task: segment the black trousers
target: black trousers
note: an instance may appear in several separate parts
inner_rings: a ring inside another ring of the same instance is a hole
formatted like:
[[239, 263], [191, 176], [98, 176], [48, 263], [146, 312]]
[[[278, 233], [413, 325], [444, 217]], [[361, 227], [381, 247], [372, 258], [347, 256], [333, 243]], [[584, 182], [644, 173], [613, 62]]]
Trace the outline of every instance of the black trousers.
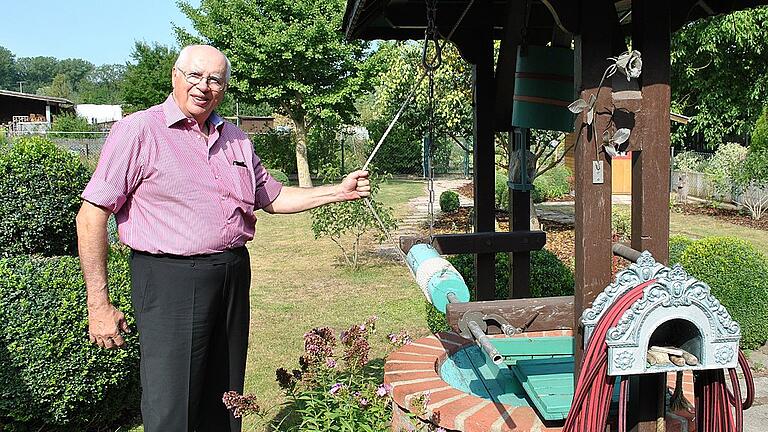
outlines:
[[222, 395], [228, 390], [243, 391], [249, 328], [249, 311], [250, 262], [247, 250], [243, 247], [213, 255], [190, 257], [162, 256], [134, 252], [131, 257], [132, 295], [140, 341], [140, 373], [142, 390], [141, 409], [145, 432], [240, 432], [241, 421], [233, 417], [222, 402]]

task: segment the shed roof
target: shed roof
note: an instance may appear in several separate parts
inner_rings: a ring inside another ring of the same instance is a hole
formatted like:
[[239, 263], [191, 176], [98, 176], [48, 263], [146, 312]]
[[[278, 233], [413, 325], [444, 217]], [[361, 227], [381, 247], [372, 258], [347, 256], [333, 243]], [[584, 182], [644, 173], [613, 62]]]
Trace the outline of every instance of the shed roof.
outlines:
[[4, 96], [43, 101], [59, 105], [75, 105], [72, 101], [62, 98], [39, 95], [6, 90], [0, 90], [0, 96]]

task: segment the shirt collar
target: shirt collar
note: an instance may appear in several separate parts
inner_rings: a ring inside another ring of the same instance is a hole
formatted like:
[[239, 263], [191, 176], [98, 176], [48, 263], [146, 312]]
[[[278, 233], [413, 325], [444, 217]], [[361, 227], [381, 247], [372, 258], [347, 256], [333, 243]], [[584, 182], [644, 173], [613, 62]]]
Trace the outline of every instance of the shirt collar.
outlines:
[[[170, 127], [179, 122], [188, 119], [176, 103], [171, 93], [162, 105], [163, 110], [167, 127]], [[219, 128], [224, 122], [223, 118], [219, 114], [214, 111], [209, 116], [208, 120], [215, 128]]]

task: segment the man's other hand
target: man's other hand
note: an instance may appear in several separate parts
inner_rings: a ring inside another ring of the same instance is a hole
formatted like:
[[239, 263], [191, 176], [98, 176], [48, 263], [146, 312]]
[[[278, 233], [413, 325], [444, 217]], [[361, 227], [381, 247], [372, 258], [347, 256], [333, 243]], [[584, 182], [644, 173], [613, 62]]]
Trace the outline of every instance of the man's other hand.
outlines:
[[121, 333], [131, 333], [123, 313], [116, 308], [111, 304], [105, 304], [105, 305], [89, 307], [88, 320], [89, 318], [89, 337], [90, 341], [104, 348], [111, 349], [121, 348], [125, 346], [125, 341]]
[[340, 184], [340, 191], [341, 197], [345, 200], [352, 200], [370, 196], [371, 189], [368, 177], [369, 175], [368, 171], [358, 170], [347, 175]]

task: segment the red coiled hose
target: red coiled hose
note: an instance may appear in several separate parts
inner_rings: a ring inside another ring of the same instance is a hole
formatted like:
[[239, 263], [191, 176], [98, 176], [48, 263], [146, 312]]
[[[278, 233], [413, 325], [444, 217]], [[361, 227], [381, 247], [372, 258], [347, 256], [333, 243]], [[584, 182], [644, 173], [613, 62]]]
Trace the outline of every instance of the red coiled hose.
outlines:
[[[609, 329], [616, 326], [623, 313], [642, 297], [643, 289], [657, 280], [651, 280], [635, 287], [624, 294], [613, 303], [598, 322], [585, 352], [570, 411], [563, 428], [563, 432], [605, 432], [615, 380], [607, 374], [607, 346], [605, 339]], [[697, 432], [743, 432], [743, 411], [752, 405], [754, 398], [754, 382], [745, 356], [739, 351], [739, 364], [743, 371], [747, 385], [746, 400], [742, 402], [740, 387], [735, 369], [728, 370], [733, 391], [726, 385], [724, 370], [702, 370], [694, 373]], [[620, 432], [626, 432], [627, 377], [622, 377], [620, 388], [619, 413], [618, 427]]]

